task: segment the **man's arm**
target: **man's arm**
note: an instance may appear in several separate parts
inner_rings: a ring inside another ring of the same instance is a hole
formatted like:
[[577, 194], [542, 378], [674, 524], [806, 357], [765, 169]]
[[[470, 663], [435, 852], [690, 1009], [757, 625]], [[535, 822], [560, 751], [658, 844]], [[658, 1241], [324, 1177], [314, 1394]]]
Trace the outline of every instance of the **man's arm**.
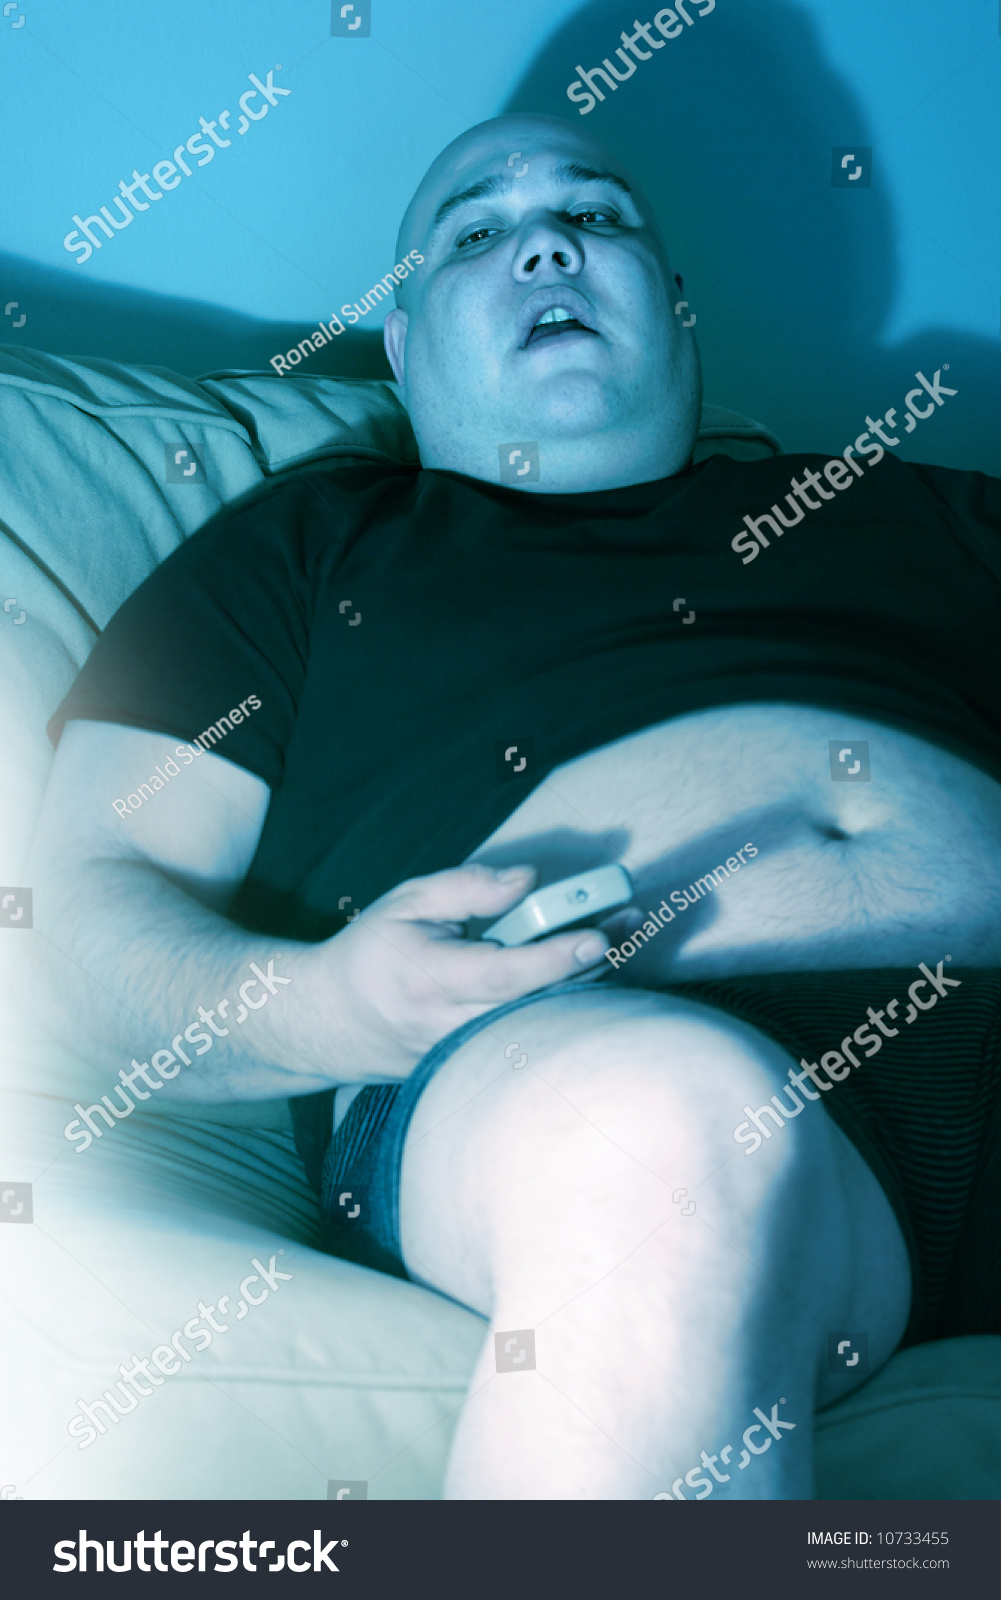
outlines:
[[[142, 1063], [177, 1040], [194, 1065], [164, 1082], [162, 1094], [208, 1101], [302, 1093], [329, 1086], [336, 1072], [316, 1069], [316, 1039], [309, 1039], [308, 1003], [297, 960], [310, 947], [246, 933], [224, 916], [254, 856], [270, 800], [269, 788], [257, 776], [209, 752], [125, 817], [111, 804], [173, 755], [176, 740], [114, 723], [69, 722], [56, 754], [30, 862], [35, 911], [33, 992], [45, 1022], [95, 1065], [107, 1066], [111, 1082], [133, 1056]], [[273, 971], [292, 980], [264, 1005], [250, 963], [267, 973], [269, 960]], [[249, 982], [252, 1007], [243, 1006], [244, 1023], [238, 1026], [240, 986]], [[207, 1023], [198, 1016], [228, 999], [224, 1015]], [[185, 1029], [212, 1039], [212, 1048], [183, 1038]]]
[[225, 915], [256, 851], [271, 795], [262, 779], [209, 752], [123, 818], [112, 804], [170, 756], [175, 740], [116, 724], [80, 721], [68, 723], [56, 755], [33, 851], [30, 876], [35, 893], [33, 998], [48, 1023], [94, 1065], [108, 1068], [110, 1084], [132, 1058], [154, 1070], [153, 1052], [165, 1050], [181, 1060], [167, 1063], [161, 1095], [200, 1101], [252, 1100], [310, 1093], [340, 1082], [399, 1081], [438, 1038], [495, 1005], [571, 975], [601, 958], [606, 942], [602, 935], [564, 934], [517, 950], [464, 941], [461, 926], [469, 917], [498, 917], [531, 888], [531, 868], [500, 874], [475, 864], [412, 880], [384, 896], [335, 937], [316, 945], [246, 933]]

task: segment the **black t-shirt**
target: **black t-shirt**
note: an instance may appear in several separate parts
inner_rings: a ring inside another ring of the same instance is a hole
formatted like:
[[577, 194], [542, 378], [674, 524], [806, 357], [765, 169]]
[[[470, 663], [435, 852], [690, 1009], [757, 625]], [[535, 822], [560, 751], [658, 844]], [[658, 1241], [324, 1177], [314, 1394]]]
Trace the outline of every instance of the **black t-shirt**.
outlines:
[[349, 914], [402, 880], [460, 863], [555, 765], [677, 714], [739, 702], [793, 701], [879, 719], [951, 749], [1001, 780], [1001, 482], [976, 473], [912, 466], [889, 456], [783, 534], [747, 564], [732, 543], [752, 518], [785, 501], [792, 479], [827, 458], [791, 455], [747, 464], [716, 455], [672, 478], [612, 491], [571, 495], [530, 494], [445, 472], [386, 466], [313, 469], [270, 486], [251, 502], [219, 514], [147, 579], [115, 616], [50, 725], [54, 739], [68, 718], [108, 720], [191, 740], [214, 725], [213, 750], [263, 778], [273, 792], [262, 838], [233, 915], [251, 928], [308, 939], [335, 932]]

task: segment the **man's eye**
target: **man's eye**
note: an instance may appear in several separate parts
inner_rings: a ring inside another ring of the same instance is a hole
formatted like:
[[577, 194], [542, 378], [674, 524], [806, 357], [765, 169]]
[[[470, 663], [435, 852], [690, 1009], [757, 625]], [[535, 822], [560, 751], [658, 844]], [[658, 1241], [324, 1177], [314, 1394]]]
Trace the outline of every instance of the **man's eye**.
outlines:
[[470, 233], [462, 236], [456, 241], [456, 248], [461, 249], [468, 245], [478, 243], [497, 230], [484, 226], [471, 231]]
[[595, 209], [582, 211], [568, 214], [568, 220], [593, 225], [614, 225], [619, 221], [618, 216], [614, 212]]

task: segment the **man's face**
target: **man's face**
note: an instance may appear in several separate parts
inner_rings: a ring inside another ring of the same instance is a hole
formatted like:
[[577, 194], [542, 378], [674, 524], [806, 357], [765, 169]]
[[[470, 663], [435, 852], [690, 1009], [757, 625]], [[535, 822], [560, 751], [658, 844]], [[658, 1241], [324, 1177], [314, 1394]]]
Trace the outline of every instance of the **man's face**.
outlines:
[[405, 308], [387, 319], [387, 347], [403, 387], [424, 463], [497, 480], [498, 447], [510, 441], [539, 443], [541, 470], [537, 490], [556, 492], [643, 480], [678, 470], [690, 453], [699, 398], [698, 361], [693, 338], [673, 309], [681, 295], [642, 202], [602, 150], [551, 118], [505, 118], [473, 130], [432, 167], [407, 216], [404, 241], [426, 257], [403, 294]]

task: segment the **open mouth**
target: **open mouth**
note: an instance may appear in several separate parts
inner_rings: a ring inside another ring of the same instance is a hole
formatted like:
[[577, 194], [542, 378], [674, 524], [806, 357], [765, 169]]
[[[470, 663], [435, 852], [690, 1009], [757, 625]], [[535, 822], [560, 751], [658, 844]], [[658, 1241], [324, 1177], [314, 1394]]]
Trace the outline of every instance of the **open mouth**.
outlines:
[[532, 327], [525, 346], [535, 344], [543, 340], [570, 333], [585, 333], [597, 337], [595, 330], [588, 327], [568, 310], [558, 305], [547, 310]]

